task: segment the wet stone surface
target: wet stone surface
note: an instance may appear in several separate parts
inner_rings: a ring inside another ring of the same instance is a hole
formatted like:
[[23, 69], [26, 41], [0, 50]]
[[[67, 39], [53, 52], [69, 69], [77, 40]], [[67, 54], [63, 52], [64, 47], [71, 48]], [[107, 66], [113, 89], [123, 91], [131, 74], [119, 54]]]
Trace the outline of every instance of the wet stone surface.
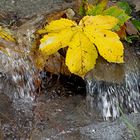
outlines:
[[[81, 96], [81, 95], [65, 97], [62, 97], [51, 99], [46, 98], [45, 95], [41, 95], [36, 101], [32, 102], [23, 102], [23, 100], [19, 100], [15, 102], [10, 102], [9, 98], [5, 95], [1, 93], [0, 96], [0, 129], [0, 136], [1, 140], [13, 140], [13, 139], [17, 140], [21, 139], [28, 140], [28, 139], [35, 140], [46, 140], [44, 139], [51, 140], [127, 140], [134, 140], [131, 130], [127, 129], [129, 128], [121, 118], [114, 121], [106, 121], [104, 122], [100, 115], [94, 110], [91, 115], [86, 106], [86, 102], [85, 97]], [[131, 114], [126, 117], [129, 123], [133, 124], [133, 126], [139, 130], [140, 120], [140, 114]]]
[[[66, 3], [66, 1], [65, 0], [0, 0], [0, 12], [2, 11], [6, 12], [10, 12], [14, 13], [14, 14], [17, 18], [20, 17], [20, 18], [25, 17], [23, 18], [27, 17], [30, 17], [37, 14], [44, 13], [47, 11], [54, 9], [58, 9], [60, 10], [64, 8], [62, 8]], [[67, 2], [69, 2], [70, 4], [71, 1], [72, 0], [68, 1]]]

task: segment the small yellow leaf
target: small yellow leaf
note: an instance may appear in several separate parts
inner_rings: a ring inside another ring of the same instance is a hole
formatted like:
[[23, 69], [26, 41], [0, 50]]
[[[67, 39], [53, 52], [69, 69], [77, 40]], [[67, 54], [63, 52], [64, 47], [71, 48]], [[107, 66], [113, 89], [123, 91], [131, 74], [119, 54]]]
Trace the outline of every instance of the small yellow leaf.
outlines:
[[68, 46], [68, 44], [70, 41], [72, 37], [74, 32], [73, 32], [71, 28], [66, 28], [68, 29], [65, 29], [58, 33], [49, 33], [48, 35], [44, 35], [44, 37], [40, 40], [41, 42], [40, 47], [39, 45], [39, 49], [45, 54], [48, 55], [50, 55], [56, 52], [61, 48], [63, 48], [67, 46]]
[[56, 20], [49, 23], [49, 25], [47, 25], [44, 27], [47, 32], [60, 32], [58, 31], [63, 30], [67, 28], [72, 27], [77, 25], [76, 22], [73, 21], [68, 19], [62, 18], [60, 20]]
[[118, 23], [118, 19], [112, 16], [106, 16], [99, 15], [95, 16], [86, 16], [82, 19], [81, 20], [79, 24], [81, 26], [86, 26], [90, 25], [93, 27], [91, 28], [102, 29], [111, 29]]
[[77, 32], [70, 43], [69, 46], [66, 56], [66, 64], [71, 72], [82, 77], [84, 77], [86, 73], [94, 67], [96, 63], [96, 60], [98, 56], [98, 54], [95, 47], [90, 41], [84, 34], [83, 32]]
[[13, 36], [13, 35], [9, 29], [5, 28], [4, 28], [0, 26], [0, 38], [2, 38], [8, 41], [16, 42], [15, 41], [15, 40]]
[[119, 39], [119, 37], [116, 33], [106, 30], [91, 30], [91, 28], [92, 27], [88, 26], [84, 28], [84, 31], [85, 33], [88, 37], [96, 46], [101, 56], [103, 57], [109, 62], [119, 63], [123, 63], [123, 53], [124, 49], [123, 45]]

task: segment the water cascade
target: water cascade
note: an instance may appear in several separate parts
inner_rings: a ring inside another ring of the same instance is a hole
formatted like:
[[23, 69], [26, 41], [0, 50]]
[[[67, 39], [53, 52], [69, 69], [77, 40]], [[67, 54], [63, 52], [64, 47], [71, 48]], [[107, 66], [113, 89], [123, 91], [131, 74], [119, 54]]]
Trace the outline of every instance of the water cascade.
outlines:
[[31, 100], [33, 100], [35, 96], [35, 91], [36, 89], [35, 84], [35, 80], [37, 80], [38, 79], [37, 70], [34, 66], [32, 60], [30, 56], [30, 51], [33, 39], [33, 35], [37, 28], [43, 20], [44, 16], [39, 16], [30, 20], [24, 24], [19, 27], [15, 32], [17, 38], [17, 42], [15, 43], [6, 41], [3, 39], [0, 40], [0, 43], [4, 46], [7, 53], [0, 51], [0, 60], [1, 58], [0, 65], [0, 92], [5, 94], [9, 96], [12, 100], [21, 98], [26, 101]]
[[[115, 119], [115, 118], [120, 116], [120, 109], [127, 113], [132, 112], [138, 112], [140, 109], [140, 55], [138, 49], [136, 52], [136, 47], [125, 47], [125, 64], [111, 64], [106, 62], [103, 58], [99, 57], [96, 66], [93, 70], [89, 72], [85, 78], [86, 83], [87, 87], [87, 99], [89, 103], [91, 110], [93, 107], [95, 102], [104, 118], [107, 119], [111, 117]], [[35, 96], [34, 95], [36, 88], [34, 83], [38, 78], [37, 71], [32, 62], [32, 58], [30, 58], [30, 49], [32, 45], [32, 41], [35, 39], [34, 34], [38, 27], [45, 20], [44, 16], [40, 16], [35, 17], [19, 27], [15, 32], [17, 37], [17, 43], [10, 43], [3, 41], [5, 40], [0, 39], [0, 43], [5, 46], [8, 53], [4, 53], [0, 50], [0, 92], [7, 94], [10, 98], [15, 99], [20, 98], [25, 99], [25, 101], [29, 100], [33, 100]]]
[[126, 47], [125, 50], [125, 63], [120, 65], [118, 64], [110, 64], [101, 58], [99, 58], [95, 69], [88, 73], [86, 77], [87, 89], [87, 98], [90, 109], [93, 109], [93, 103], [97, 103], [96, 104], [101, 112], [104, 119], [115, 118], [120, 116], [120, 109], [125, 113], [137, 112], [140, 111], [140, 56], [138, 50], [136, 52], [136, 47]]

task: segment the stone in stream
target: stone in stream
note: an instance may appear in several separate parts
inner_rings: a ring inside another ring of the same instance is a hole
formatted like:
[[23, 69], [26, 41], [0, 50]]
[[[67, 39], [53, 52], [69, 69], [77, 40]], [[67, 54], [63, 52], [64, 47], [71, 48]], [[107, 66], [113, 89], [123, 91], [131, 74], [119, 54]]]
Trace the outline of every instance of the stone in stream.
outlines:
[[123, 64], [113, 64], [109, 63], [102, 58], [100, 57], [97, 62], [95, 69], [94, 69], [88, 73], [86, 77], [87, 89], [87, 98], [89, 106], [92, 110], [93, 104], [93, 102], [96, 102], [99, 110], [100, 110], [104, 118], [107, 119], [111, 117], [114, 119], [117, 117], [119, 117], [121, 113], [120, 112], [122, 111], [126, 113], [136, 112], [140, 111], [140, 57], [138, 53], [135, 49], [134, 47], [126, 47], [125, 50], [125, 63]]

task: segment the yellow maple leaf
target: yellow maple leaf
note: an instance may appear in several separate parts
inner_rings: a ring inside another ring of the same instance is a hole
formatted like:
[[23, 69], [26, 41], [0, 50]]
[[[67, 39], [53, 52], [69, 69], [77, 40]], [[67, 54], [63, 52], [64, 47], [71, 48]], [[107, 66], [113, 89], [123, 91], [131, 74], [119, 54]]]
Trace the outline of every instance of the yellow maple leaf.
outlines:
[[56, 52], [61, 48], [68, 46], [69, 46], [66, 56], [66, 64], [71, 72], [82, 77], [84, 77], [87, 72], [93, 68], [94, 68], [98, 54], [97, 52], [109, 62], [119, 63], [123, 63], [123, 45], [120, 40], [118, 35], [110, 30], [118, 23], [118, 19], [114, 17], [110, 16], [104, 16], [98, 15], [96, 16], [86, 16], [82, 19], [81, 20], [78, 25], [74, 22], [70, 20], [66, 19], [62, 19], [50, 22], [49, 25], [45, 26], [45, 29], [43, 29], [47, 34], [41, 39], [41, 43], [39, 47], [40, 50], [44, 53], [48, 55], [50, 55]]

